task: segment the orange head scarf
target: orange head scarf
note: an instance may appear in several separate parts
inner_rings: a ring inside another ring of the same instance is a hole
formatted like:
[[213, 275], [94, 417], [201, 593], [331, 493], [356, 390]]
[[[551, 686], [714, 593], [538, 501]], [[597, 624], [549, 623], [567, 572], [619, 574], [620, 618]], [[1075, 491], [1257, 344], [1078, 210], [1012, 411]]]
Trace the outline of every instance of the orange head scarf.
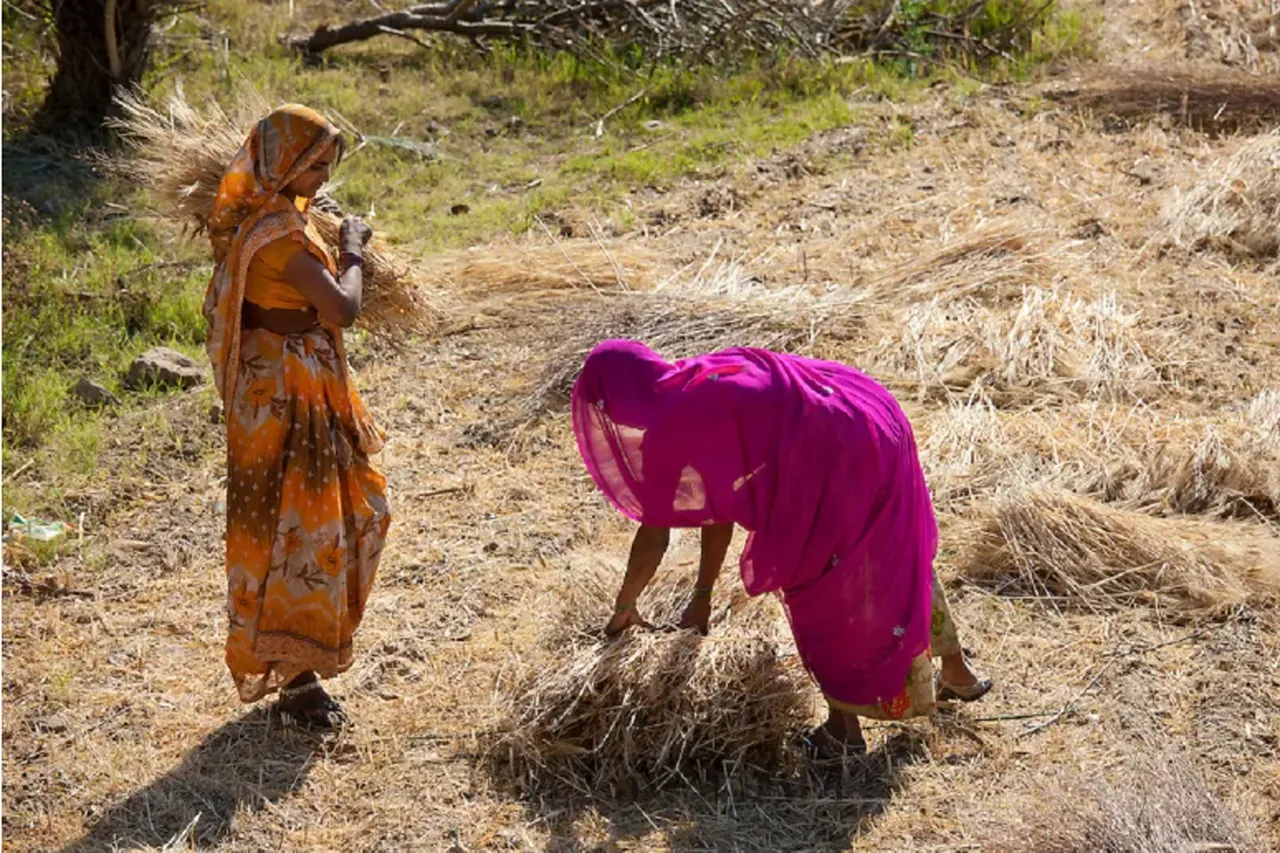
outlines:
[[291, 200], [280, 193], [339, 140], [339, 129], [318, 113], [304, 106], [292, 104], [280, 107], [258, 122], [223, 174], [208, 225], [216, 267], [206, 295], [204, 311], [208, 326], [206, 346], [211, 359], [216, 386], [227, 405], [231, 403], [239, 357], [241, 310], [249, 264], [257, 250], [283, 237], [295, 238], [334, 273], [335, 265], [315, 234], [309, 232], [306, 213], [309, 200]]

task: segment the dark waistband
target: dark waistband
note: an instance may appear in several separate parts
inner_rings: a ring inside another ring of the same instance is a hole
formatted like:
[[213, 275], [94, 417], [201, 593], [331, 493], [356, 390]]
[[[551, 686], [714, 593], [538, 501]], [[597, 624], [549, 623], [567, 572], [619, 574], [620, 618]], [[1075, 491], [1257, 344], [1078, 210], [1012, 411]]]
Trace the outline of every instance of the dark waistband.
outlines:
[[281, 335], [303, 334], [318, 328], [319, 324], [317, 312], [312, 308], [301, 310], [277, 309], [268, 309], [246, 300], [242, 305], [241, 318], [241, 327], [247, 330], [260, 329]]

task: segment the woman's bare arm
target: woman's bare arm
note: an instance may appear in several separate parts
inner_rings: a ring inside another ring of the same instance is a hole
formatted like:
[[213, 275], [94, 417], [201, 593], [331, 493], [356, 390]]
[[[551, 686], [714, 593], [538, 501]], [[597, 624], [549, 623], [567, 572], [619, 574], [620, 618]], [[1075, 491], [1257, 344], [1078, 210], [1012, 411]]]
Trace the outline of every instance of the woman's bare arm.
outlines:
[[349, 327], [358, 316], [361, 308], [363, 284], [362, 268], [358, 264], [348, 267], [336, 279], [320, 261], [306, 250], [295, 254], [286, 264], [283, 272], [286, 280], [310, 301], [324, 321], [342, 327]]
[[615, 613], [604, 631], [608, 635], [613, 635], [632, 625], [650, 626], [639, 615], [636, 609], [636, 601], [655, 575], [670, 542], [670, 531], [666, 528], [641, 525], [633, 541], [622, 586], [615, 601]]
[[708, 525], [702, 528], [700, 565], [694, 591], [677, 627], [684, 629], [695, 629], [704, 635], [708, 634], [713, 587], [722, 569], [727, 552], [732, 540], [734, 528], [732, 524]]
[[[361, 310], [363, 295], [363, 269], [361, 264], [354, 262], [341, 271], [336, 279], [323, 264], [309, 252], [303, 251], [295, 254], [286, 265], [283, 272], [287, 281], [312, 303], [321, 318], [327, 322], [342, 327], [348, 327], [355, 321]], [[364, 247], [372, 235], [371, 229], [356, 217], [346, 217], [341, 226], [339, 236], [340, 249], [343, 256], [363, 257]]]

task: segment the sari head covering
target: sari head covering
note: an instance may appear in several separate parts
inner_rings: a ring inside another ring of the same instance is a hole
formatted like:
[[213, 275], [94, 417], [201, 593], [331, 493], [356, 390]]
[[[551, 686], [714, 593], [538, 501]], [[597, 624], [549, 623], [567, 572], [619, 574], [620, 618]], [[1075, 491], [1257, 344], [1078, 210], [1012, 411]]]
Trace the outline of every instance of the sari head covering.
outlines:
[[928, 648], [932, 565], [937, 543], [936, 524], [909, 423], [890, 394], [870, 378], [847, 366], [753, 349], [732, 349], [670, 364], [637, 341], [605, 341], [590, 353], [572, 394], [573, 425], [581, 454], [595, 483], [624, 515], [644, 524], [669, 528], [736, 522], [750, 532], [739, 566], [748, 593], [778, 592], [784, 600], [801, 657], [827, 696], [839, 702], [863, 705], [886, 701], [900, 692], [913, 659]]
[[233, 398], [240, 347], [241, 310], [249, 265], [258, 250], [284, 236], [296, 239], [334, 273], [335, 265], [316, 235], [309, 230], [306, 215], [309, 199], [290, 200], [280, 192], [338, 142], [339, 129], [314, 110], [293, 103], [281, 107], [259, 120], [225, 171], [217, 193], [208, 226], [216, 267], [205, 297], [204, 312], [208, 327], [206, 346], [211, 360], [216, 386], [225, 403]]

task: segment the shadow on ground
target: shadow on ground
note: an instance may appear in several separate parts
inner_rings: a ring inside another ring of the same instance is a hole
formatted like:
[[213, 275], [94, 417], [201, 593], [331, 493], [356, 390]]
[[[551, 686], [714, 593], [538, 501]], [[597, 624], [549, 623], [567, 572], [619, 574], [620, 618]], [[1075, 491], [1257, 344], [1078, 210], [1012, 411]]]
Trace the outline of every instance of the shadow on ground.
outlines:
[[724, 781], [719, 788], [681, 785], [632, 797], [592, 796], [549, 781], [545, 788], [520, 796], [529, 822], [546, 825], [550, 831], [549, 851], [619, 851], [633, 848], [635, 841], [659, 831], [673, 851], [733, 850], [768, 851], [809, 850], [843, 851], [881, 815], [903, 787], [903, 769], [926, 755], [923, 735], [907, 730], [895, 733], [868, 755], [806, 765], [801, 775], [743, 787], [736, 782]]
[[214, 845], [227, 835], [238, 812], [280, 800], [302, 784], [321, 748], [316, 738], [282, 727], [267, 708], [260, 708], [215, 730], [173, 770], [109, 808], [82, 838], [62, 848], [61, 853], [78, 853], [125, 848], [164, 846], [176, 842], [180, 850]]

